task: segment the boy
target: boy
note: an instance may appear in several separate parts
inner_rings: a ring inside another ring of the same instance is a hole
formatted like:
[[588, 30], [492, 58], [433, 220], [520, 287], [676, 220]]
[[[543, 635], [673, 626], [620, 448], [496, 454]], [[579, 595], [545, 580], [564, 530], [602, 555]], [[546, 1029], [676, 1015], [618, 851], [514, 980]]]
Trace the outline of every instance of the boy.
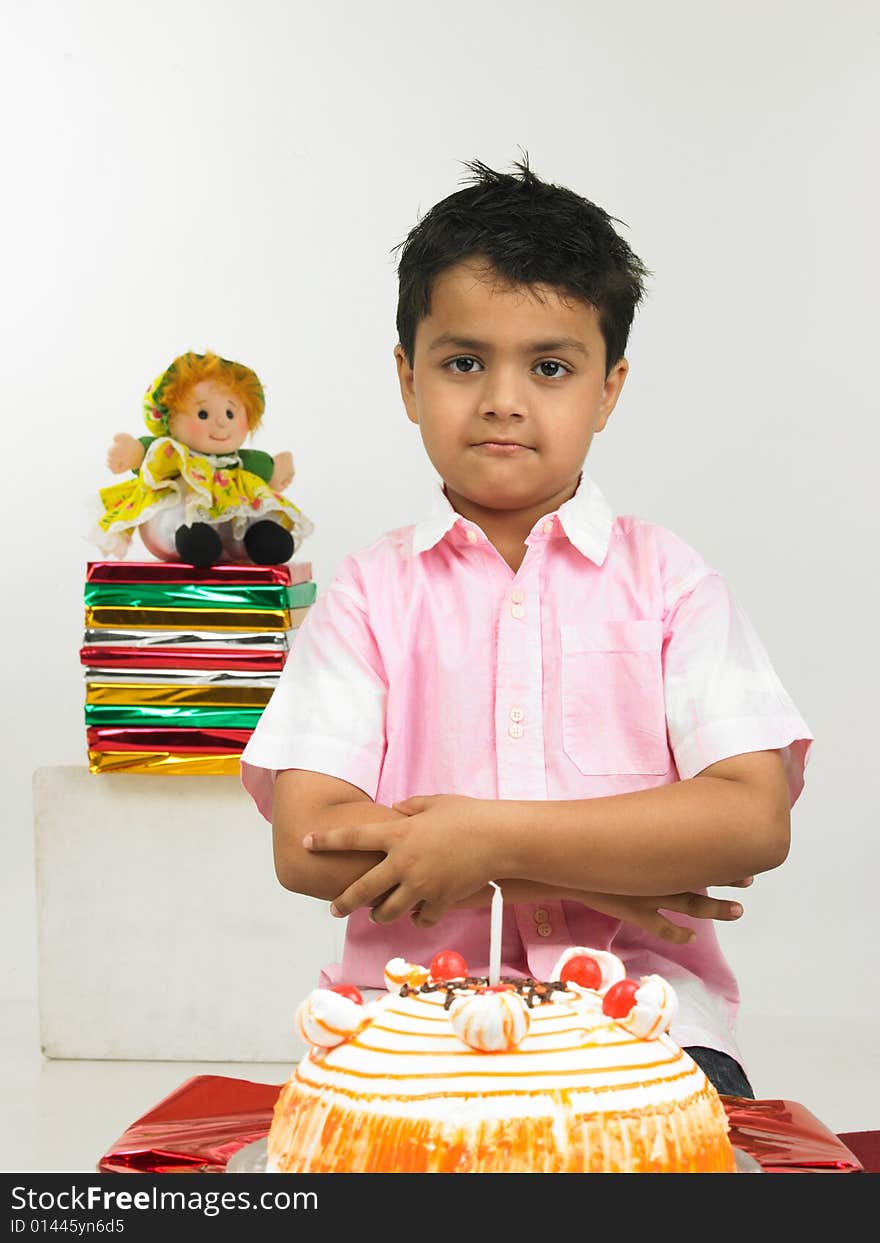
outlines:
[[400, 255], [396, 360], [404, 405], [441, 480], [432, 514], [349, 557], [300, 630], [277, 689], [242, 757], [243, 782], [273, 826], [276, 874], [288, 889], [332, 900], [331, 913], [349, 917], [343, 961], [325, 970], [321, 980], [381, 989], [385, 962], [395, 955], [426, 964], [443, 947], [462, 953], [472, 974], [488, 973], [490, 879], [505, 893], [501, 971], [547, 979], [560, 951], [571, 944], [612, 949], [635, 978], [657, 971], [676, 986], [680, 1011], [672, 1032], [723, 1093], [753, 1095], [732, 1034], [739, 994], [710, 920], [741, 915], [740, 906], [707, 897], [706, 886], [741, 883], [784, 862], [789, 846], [789, 808], [800, 792], [811, 735], [772, 669], [763, 647], [717, 573], [670, 531], [632, 517], [616, 517], [582, 468], [593, 435], [605, 427], [627, 377], [625, 347], [647, 271], [600, 209], [569, 190], [539, 181], [525, 161], [516, 176], [471, 163], [472, 183], [436, 205], [409, 233]]

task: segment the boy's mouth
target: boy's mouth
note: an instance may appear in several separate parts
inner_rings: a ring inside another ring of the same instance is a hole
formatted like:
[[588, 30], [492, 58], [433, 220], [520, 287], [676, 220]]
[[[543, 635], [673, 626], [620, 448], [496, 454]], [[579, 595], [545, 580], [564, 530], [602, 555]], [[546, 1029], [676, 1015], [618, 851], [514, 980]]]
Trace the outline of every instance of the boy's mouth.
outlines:
[[515, 441], [501, 440], [489, 440], [476, 443], [472, 447], [490, 454], [504, 456], [533, 451], [531, 447]]

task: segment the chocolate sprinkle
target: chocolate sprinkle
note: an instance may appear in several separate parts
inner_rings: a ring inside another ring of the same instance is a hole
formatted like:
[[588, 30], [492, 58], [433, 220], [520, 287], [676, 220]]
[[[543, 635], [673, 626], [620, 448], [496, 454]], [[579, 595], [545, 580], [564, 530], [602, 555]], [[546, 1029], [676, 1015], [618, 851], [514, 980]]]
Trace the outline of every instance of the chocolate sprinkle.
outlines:
[[[406, 984], [401, 987], [399, 996], [405, 997], [411, 994], [439, 992], [445, 990], [444, 1009], [448, 1010], [454, 1000], [458, 997], [474, 994], [490, 986], [488, 977], [468, 976], [446, 981], [430, 979], [415, 989]], [[511, 986], [509, 991], [517, 992], [523, 998], [530, 1009], [536, 1005], [552, 1002], [554, 991], [567, 992], [566, 984], [562, 981], [540, 982], [531, 977], [525, 978], [502, 976], [500, 982]]]

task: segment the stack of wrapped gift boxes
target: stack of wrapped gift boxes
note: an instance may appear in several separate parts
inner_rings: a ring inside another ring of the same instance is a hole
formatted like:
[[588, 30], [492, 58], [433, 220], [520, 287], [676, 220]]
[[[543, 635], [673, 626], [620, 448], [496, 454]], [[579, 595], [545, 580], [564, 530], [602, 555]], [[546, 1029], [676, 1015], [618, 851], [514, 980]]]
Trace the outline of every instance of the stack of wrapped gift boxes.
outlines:
[[310, 562], [280, 566], [222, 565], [201, 569], [178, 563], [119, 561], [89, 562], [85, 587], [85, 632], [80, 654], [86, 677], [85, 717], [90, 771], [171, 774], [238, 774], [240, 756], [277, 683], [289, 650], [289, 639], [317, 596]]

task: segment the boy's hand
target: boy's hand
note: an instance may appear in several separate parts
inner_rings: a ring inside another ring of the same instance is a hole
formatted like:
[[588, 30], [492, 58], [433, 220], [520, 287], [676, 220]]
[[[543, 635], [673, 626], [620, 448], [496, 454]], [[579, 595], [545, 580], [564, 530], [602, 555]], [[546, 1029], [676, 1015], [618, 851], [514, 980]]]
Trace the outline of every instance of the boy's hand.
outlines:
[[[416, 927], [434, 926], [449, 908], [486, 905], [491, 894], [487, 881], [497, 879], [498, 859], [493, 853], [496, 800], [482, 800], [453, 795], [417, 796], [392, 805], [392, 810], [405, 813], [408, 819], [328, 829], [307, 835], [302, 844], [312, 851], [356, 850], [384, 852], [386, 857], [346, 889], [331, 905], [331, 912], [341, 918], [364, 906], [371, 906], [373, 922], [388, 923], [410, 912]], [[694, 940], [693, 930], [668, 918], [662, 912], [680, 913], [696, 919], [735, 920], [743, 913], [740, 904], [691, 892], [654, 896], [632, 896], [572, 891], [565, 896], [615, 918], [631, 922], [660, 938], [680, 944]], [[751, 876], [729, 884], [742, 888], [753, 882]]]
[[336, 898], [329, 909], [334, 916], [345, 917], [360, 907], [371, 906], [374, 923], [389, 923], [424, 903], [423, 908], [437, 918], [448, 907], [480, 890], [493, 878], [498, 865], [494, 849], [498, 802], [455, 795], [418, 796], [393, 805], [393, 810], [406, 813], [407, 819], [329, 829], [307, 835], [302, 845], [310, 850], [359, 850], [384, 852], [385, 858]]
[[650, 896], [611, 895], [594, 893], [580, 895], [584, 904], [611, 917], [634, 924], [658, 938], [677, 944], [689, 944], [697, 938], [693, 929], [668, 918], [663, 912], [679, 913], [697, 919], [731, 921], [740, 918], [743, 912], [741, 904], [711, 897], [694, 892], [684, 892], [672, 895]]
[[[696, 934], [691, 926], [681, 924], [669, 917], [669, 913], [678, 913], [697, 920], [715, 920], [730, 922], [739, 919], [743, 913], [741, 903], [713, 898], [699, 892], [683, 892], [669, 895], [649, 896], [616, 895], [574, 890], [560, 890], [547, 886], [527, 886], [526, 893], [519, 893], [519, 882], [507, 879], [500, 882], [504, 895], [511, 895], [514, 902], [540, 903], [544, 901], [562, 901], [577, 902], [613, 918], [634, 924], [657, 938], [678, 944], [688, 944], [695, 940]], [[418, 907], [411, 916], [413, 924], [419, 927], [432, 927], [445, 912], [426, 905]], [[456, 903], [454, 909], [461, 910], [490, 905], [493, 891], [488, 886], [466, 900]], [[738, 888], [751, 884], [753, 878], [731, 883]]]

